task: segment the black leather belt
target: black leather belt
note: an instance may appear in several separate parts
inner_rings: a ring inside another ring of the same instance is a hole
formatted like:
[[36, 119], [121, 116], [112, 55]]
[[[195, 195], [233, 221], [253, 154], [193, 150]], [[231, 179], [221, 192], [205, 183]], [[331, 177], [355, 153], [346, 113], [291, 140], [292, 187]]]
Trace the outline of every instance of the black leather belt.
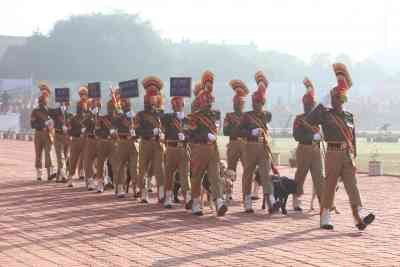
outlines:
[[328, 144], [327, 149], [333, 151], [346, 151], [348, 149], [348, 145], [345, 143], [329, 143], [328, 141]]

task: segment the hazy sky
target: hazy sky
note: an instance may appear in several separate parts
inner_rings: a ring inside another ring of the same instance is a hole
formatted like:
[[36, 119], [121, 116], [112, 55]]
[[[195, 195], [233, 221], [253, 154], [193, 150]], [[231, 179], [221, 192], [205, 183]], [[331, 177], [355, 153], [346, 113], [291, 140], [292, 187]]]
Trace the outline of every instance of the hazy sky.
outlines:
[[347, 53], [355, 59], [360, 60], [378, 51], [382, 51], [386, 48], [400, 48], [400, 37], [395, 30], [400, 27], [400, 1], [392, 0], [266, 0], [157, 0], [5, 0], [1, 0], [0, 17], [0, 35], [13, 35], [24, 36], [29, 35], [36, 29], [46, 33], [56, 21], [74, 14], [97, 12], [111, 12], [115, 9], [132, 13], [140, 13], [142, 18], [151, 21], [154, 27], [164, 37], [179, 41], [184, 38], [195, 40], [207, 40], [211, 42], [224, 42], [247, 44], [252, 41], [261, 48], [278, 50], [299, 56], [307, 60], [311, 54], [318, 52], [327, 52], [333, 55], [343, 52]]

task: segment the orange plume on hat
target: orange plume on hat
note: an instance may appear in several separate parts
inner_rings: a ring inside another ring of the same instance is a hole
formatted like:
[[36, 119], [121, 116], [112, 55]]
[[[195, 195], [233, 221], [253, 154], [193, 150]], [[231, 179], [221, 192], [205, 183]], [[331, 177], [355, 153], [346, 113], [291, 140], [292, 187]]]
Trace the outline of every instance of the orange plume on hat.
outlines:
[[164, 86], [162, 80], [156, 76], [150, 75], [152, 76], [148, 76], [143, 79], [142, 84], [144, 88], [146, 91], [148, 90], [150, 86], [155, 86], [159, 92], [161, 92]]
[[78, 90], [78, 94], [81, 95], [88, 95], [88, 88], [85, 86], [81, 86]]
[[229, 84], [235, 92], [236, 93], [233, 99], [234, 103], [236, 103], [243, 102], [245, 97], [249, 94], [249, 91], [247, 87], [243, 81], [241, 80], [231, 80], [229, 83]]
[[303, 97], [303, 103], [306, 104], [310, 104], [315, 102], [315, 90], [313, 85], [311, 81], [306, 77], [303, 81], [303, 83], [305, 86], [307, 90], [304, 96]]
[[331, 95], [334, 96], [339, 96], [341, 100], [343, 103], [347, 102], [347, 93], [348, 91], [351, 87], [353, 85], [351, 77], [348, 71], [346, 66], [342, 63], [336, 63], [334, 64], [333, 65], [333, 69], [337, 79], [337, 86], [332, 89], [331, 91]]
[[[158, 99], [154, 100], [157, 102], [157, 108], [163, 108], [164, 102], [164, 100], [162, 96], [163, 83], [161, 79], [156, 76], [148, 76], [143, 79], [142, 84], [146, 92], [145, 91], [144, 101], [145, 105], [150, 103], [150, 99], [155, 97]], [[154, 86], [155, 88], [151, 87]]]
[[51, 90], [49, 85], [48, 82], [44, 81], [38, 81], [38, 87], [42, 93], [42, 94], [47, 93], [47, 95], [50, 95], [51, 94]]
[[266, 88], [267, 86], [268, 88], [269, 83], [264, 73], [260, 70], [256, 72], [255, 76], [255, 80], [258, 86], [260, 82], [263, 82]]

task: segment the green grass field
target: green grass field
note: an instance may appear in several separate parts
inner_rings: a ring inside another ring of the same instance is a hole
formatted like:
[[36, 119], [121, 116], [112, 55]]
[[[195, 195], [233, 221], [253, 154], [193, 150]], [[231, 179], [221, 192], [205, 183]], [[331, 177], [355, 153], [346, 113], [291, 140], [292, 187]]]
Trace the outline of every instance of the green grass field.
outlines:
[[[357, 166], [360, 171], [367, 172], [368, 170], [368, 161], [372, 160], [372, 155], [377, 153], [378, 155], [376, 159], [382, 161], [383, 161], [384, 173], [390, 175], [400, 175], [400, 143], [367, 143], [366, 139], [360, 137], [357, 142], [358, 157], [357, 160]], [[272, 148], [273, 152], [279, 152], [281, 157], [281, 164], [288, 164], [288, 160], [291, 155], [291, 151], [292, 151], [296, 148], [297, 144], [292, 138], [274, 138], [272, 144]], [[226, 151], [226, 146], [228, 139], [224, 137], [219, 137], [219, 147], [221, 152], [221, 156], [225, 159]]]

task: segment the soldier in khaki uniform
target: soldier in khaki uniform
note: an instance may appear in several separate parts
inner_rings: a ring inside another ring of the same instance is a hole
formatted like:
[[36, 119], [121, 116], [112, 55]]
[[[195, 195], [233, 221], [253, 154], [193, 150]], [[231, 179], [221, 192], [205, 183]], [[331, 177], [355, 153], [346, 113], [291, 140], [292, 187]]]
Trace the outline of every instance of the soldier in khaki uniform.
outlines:
[[206, 172], [211, 185], [212, 196], [216, 206], [217, 216], [224, 216], [228, 209], [223, 198], [223, 181], [220, 176], [219, 164], [220, 158], [217, 144], [217, 140], [219, 124], [219, 112], [211, 109], [214, 99], [212, 93], [213, 89], [214, 75], [211, 71], [205, 71], [202, 76], [202, 87], [195, 93], [196, 97], [192, 106], [195, 111], [188, 116], [189, 120], [189, 139], [191, 151], [191, 169], [192, 175], [191, 179], [192, 193], [192, 212], [194, 215], [201, 216], [203, 215], [200, 199], [202, 180]]
[[258, 89], [252, 96], [252, 100], [253, 110], [245, 113], [242, 117], [241, 124], [242, 135], [246, 140], [246, 147], [244, 157], [245, 160], [243, 177], [244, 185], [243, 187], [244, 191], [244, 207], [246, 212], [250, 213], [254, 212], [252, 207], [251, 188], [253, 176], [257, 166], [260, 173], [264, 196], [263, 207], [267, 207], [270, 214], [276, 212], [277, 210], [274, 204], [272, 181], [270, 176], [272, 155], [270, 146], [271, 138], [269, 133], [268, 124], [271, 121], [272, 115], [269, 111], [264, 111], [264, 106], [266, 102], [266, 97], [268, 82], [264, 74], [261, 71], [257, 72], [255, 77], [258, 85]]
[[47, 170], [47, 176], [48, 180], [52, 180], [55, 176], [52, 172], [52, 165], [50, 151], [51, 153], [51, 147], [54, 137], [53, 132], [53, 128], [54, 124], [49, 115], [49, 111], [47, 106], [48, 102], [48, 98], [50, 93], [50, 89], [45, 85], [41, 85], [41, 89], [42, 93], [38, 100], [39, 104], [37, 108], [33, 109], [31, 116], [31, 126], [35, 131], [34, 137], [35, 153], [35, 166], [37, 174], [37, 180], [40, 181], [42, 180], [42, 156], [44, 151], [45, 163], [45, 167]]
[[305, 78], [304, 82], [303, 82], [307, 89], [307, 91], [302, 100], [303, 101], [304, 113], [297, 116], [294, 122], [293, 129], [293, 135], [298, 144], [296, 152], [297, 168], [295, 175], [295, 180], [297, 184], [297, 193], [293, 197], [293, 206], [295, 211], [302, 211], [301, 204], [299, 197], [304, 194], [304, 183], [308, 172], [310, 171], [311, 173], [313, 184], [319, 203], [321, 203], [323, 186], [324, 182], [323, 174], [322, 157], [320, 149], [321, 143], [321, 136], [319, 127], [313, 126], [305, 122], [304, 119], [316, 106], [315, 94], [315, 90], [311, 82], [308, 78]]
[[87, 117], [83, 122], [83, 133], [85, 140], [85, 145], [83, 153], [83, 162], [84, 166], [85, 180], [86, 188], [90, 191], [94, 189], [94, 183], [95, 177], [94, 168], [95, 168], [94, 164], [97, 157], [97, 153], [96, 147], [98, 142], [95, 131], [99, 111], [101, 107], [100, 100], [98, 99], [88, 99], [88, 106], [89, 112], [87, 113]]
[[68, 129], [68, 133], [71, 137], [70, 148], [70, 161], [68, 177], [67, 186], [69, 187], [73, 187], [73, 177], [77, 169], [78, 163], [83, 156], [84, 149], [85, 145], [85, 138], [83, 134], [86, 130], [84, 125], [85, 121], [89, 116], [88, 103], [88, 89], [85, 87], [80, 87], [78, 92], [81, 100], [77, 104], [77, 113], [71, 118]]
[[60, 107], [54, 109], [50, 109], [50, 115], [54, 122], [55, 135], [54, 142], [54, 146], [56, 154], [57, 162], [57, 175], [56, 182], [66, 182], [66, 161], [69, 156], [69, 141], [68, 128], [67, 126], [72, 116], [72, 114], [68, 112], [69, 103], [65, 102], [60, 105]]
[[133, 119], [134, 115], [131, 109], [131, 105], [128, 98], [121, 99], [122, 112], [114, 114], [112, 122], [112, 131], [116, 139], [116, 147], [114, 156], [115, 174], [114, 183], [116, 187], [116, 195], [121, 198], [125, 197], [124, 185], [126, 184], [126, 167], [129, 171], [129, 175], [133, 183], [134, 194], [135, 192], [135, 187], [137, 176], [138, 153], [135, 144], [137, 140], [136, 132], [135, 132]]
[[321, 228], [331, 230], [333, 226], [330, 215], [330, 210], [333, 204], [337, 183], [340, 176], [350, 201], [351, 209], [356, 226], [360, 230], [364, 230], [375, 218], [374, 214], [370, 213], [363, 209], [360, 195], [357, 184], [355, 159], [357, 155], [355, 130], [353, 114], [343, 110], [343, 106], [347, 99], [347, 92], [352, 84], [350, 76], [345, 65], [337, 62], [333, 67], [337, 78], [338, 84], [331, 92], [331, 103], [333, 108], [326, 108], [321, 104], [306, 117], [306, 122], [315, 125], [322, 125], [325, 140], [327, 143], [327, 149], [325, 165], [326, 167], [326, 182], [322, 196], [322, 204], [320, 222]]
[[[116, 141], [111, 136], [116, 134], [112, 131], [112, 123], [114, 115], [116, 109], [115, 105], [120, 105], [116, 103], [114, 104], [111, 99], [107, 104], [107, 115], [98, 116], [96, 123], [96, 128], [95, 133], [97, 140], [95, 148], [96, 153], [97, 157], [96, 170], [96, 190], [99, 194], [104, 192], [104, 166], [107, 160], [109, 159], [115, 182], [115, 178], [117, 171], [115, 168], [114, 155], [116, 148]], [[120, 93], [114, 92], [112, 94], [118, 94]], [[118, 103], [119, 103], [119, 98], [117, 99]]]
[[145, 175], [149, 173], [151, 167], [156, 177], [158, 188], [158, 199], [161, 204], [164, 199], [164, 182], [163, 157], [164, 149], [161, 140], [163, 135], [161, 122], [162, 114], [158, 108], [162, 99], [161, 93], [163, 86], [163, 82], [158, 77], [150, 76], [144, 79], [142, 83], [146, 93], [144, 97], [144, 110], [140, 112], [136, 115], [134, 120], [136, 135], [140, 137], [139, 152], [139, 167], [138, 184], [140, 191], [142, 203], [148, 203], [148, 193], [146, 187]]
[[165, 167], [166, 180], [165, 184], [166, 196], [164, 204], [164, 208], [172, 208], [172, 195], [174, 175], [177, 170], [179, 173], [185, 205], [189, 208], [191, 198], [190, 194], [189, 165], [189, 154], [187, 144], [187, 130], [188, 121], [183, 111], [184, 105], [184, 97], [176, 96], [171, 99], [173, 113], [165, 114], [162, 121], [165, 133], [166, 150]]
[[[223, 127], [224, 135], [229, 137], [229, 143], [227, 147], [227, 157], [228, 169], [227, 171], [231, 177], [236, 177], [236, 171], [239, 160], [240, 160], [243, 166], [243, 158], [245, 151], [245, 143], [242, 137], [240, 126], [241, 116], [242, 118], [245, 102], [245, 97], [248, 95], [249, 91], [247, 87], [242, 80], [231, 80], [230, 85], [236, 94], [233, 99], [233, 104], [234, 112], [227, 113], [225, 117]], [[230, 199], [231, 195], [226, 198]]]

